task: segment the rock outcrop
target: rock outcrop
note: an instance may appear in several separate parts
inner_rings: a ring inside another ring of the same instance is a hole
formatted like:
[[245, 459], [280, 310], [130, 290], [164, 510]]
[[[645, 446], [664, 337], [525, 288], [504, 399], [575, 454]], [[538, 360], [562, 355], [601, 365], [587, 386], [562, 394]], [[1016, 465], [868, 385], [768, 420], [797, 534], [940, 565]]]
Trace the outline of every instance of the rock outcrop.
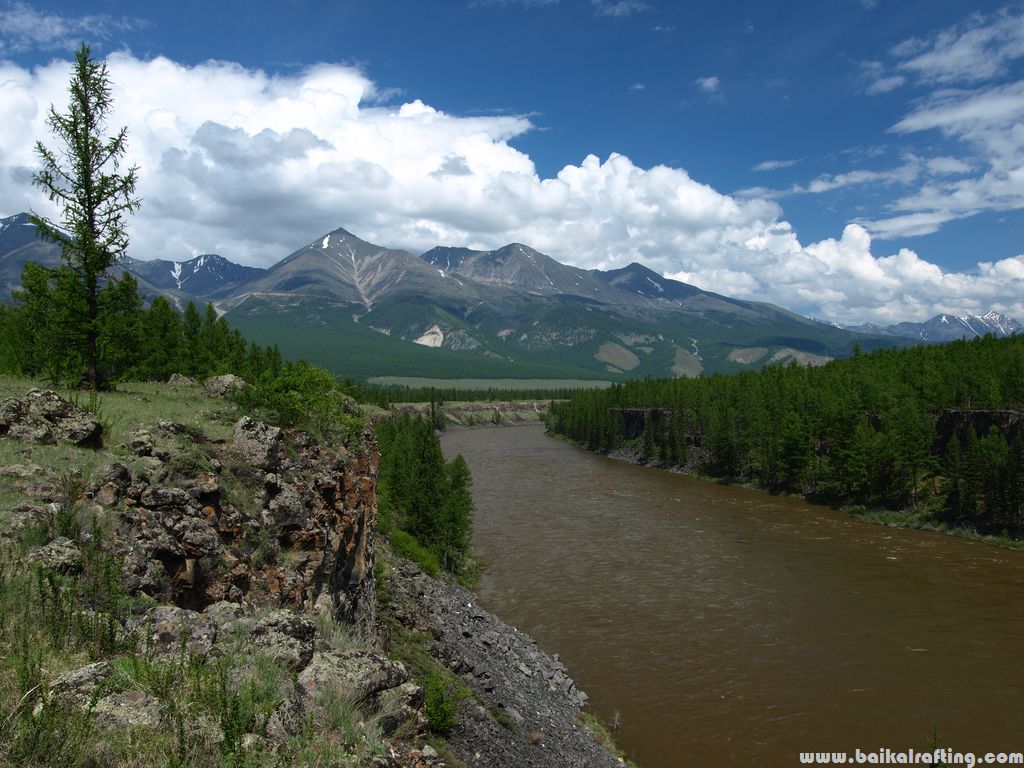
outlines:
[[51, 390], [31, 389], [24, 398], [9, 398], [0, 404], [0, 435], [29, 442], [51, 445], [60, 442], [86, 447], [98, 446], [102, 438], [102, 425], [89, 411], [74, 405]]
[[[339, 619], [368, 629], [373, 623], [373, 539], [376, 523], [375, 485], [379, 456], [369, 432], [351, 445], [327, 448], [301, 432], [288, 432], [246, 416], [237, 421], [230, 446], [203, 445], [203, 437], [166, 421], [152, 429], [137, 431], [128, 446], [141, 457], [156, 460], [131, 476], [123, 465], [113, 466], [94, 496], [99, 501], [115, 505], [130, 534], [122, 549], [126, 587], [193, 610], [224, 600], [329, 613]], [[239, 504], [234, 495], [250, 493], [257, 491], [249, 504]]]
[[224, 374], [226, 375], [213, 376], [206, 379], [203, 384], [205, 394], [212, 397], [223, 397], [235, 391], [243, 389], [248, 385], [242, 378], [232, 374]]
[[[125, 600], [79, 604], [66, 617], [90, 645], [91, 663], [52, 677], [35, 700], [38, 713], [51, 702], [88, 713], [97, 729], [183, 729], [194, 743], [213, 750], [230, 747], [233, 755], [288, 754], [290, 746], [330, 719], [337, 706], [354, 707], [388, 740], [387, 755], [358, 765], [425, 768], [447, 764], [426, 740], [429, 706], [423, 690], [404, 665], [386, 656], [394, 622], [430, 637], [430, 676], [439, 672], [438, 661], [465, 682], [473, 696], [458, 702], [459, 720], [449, 739], [453, 753], [468, 766], [614, 766], [620, 763], [594, 741], [579, 719], [586, 699], [560, 662], [541, 651], [534, 641], [475, 606], [475, 596], [460, 587], [423, 576], [413, 565], [394, 559], [385, 616], [378, 615], [374, 574], [379, 454], [370, 430], [331, 443], [248, 416], [210, 431], [165, 420], [137, 427], [115, 449], [117, 458], [87, 481], [81, 474], [24, 463], [0, 468], [0, 477], [24, 496], [0, 537], [0, 545], [31, 543], [23, 567], [48, 573], [49, 585], [100, 580]], [[102, 433], [88, 428], [89, 415], [51, 392], [35, 391], [0, 403], [0, 435], [25, 441], [90, 443]], [[264, 710], [231, 735], [208, 711], [183, 715], [171, 683], [213, 686], [228, 705], [268, 663], [276, 672], [258, 679]], [[422, 677], [421, 656], [406, 657]], [[67, 595], [69, 602], [87, 594], [74, 588]]]

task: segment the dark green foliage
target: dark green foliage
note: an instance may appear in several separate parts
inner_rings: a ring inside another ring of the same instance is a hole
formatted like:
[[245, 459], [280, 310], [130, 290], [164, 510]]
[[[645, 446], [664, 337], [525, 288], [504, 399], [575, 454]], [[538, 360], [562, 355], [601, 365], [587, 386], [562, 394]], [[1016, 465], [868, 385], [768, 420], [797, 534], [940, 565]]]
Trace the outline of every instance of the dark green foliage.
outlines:
[[55, 300], [53, 307], [62, 315], [57, 322], [74, 354], [81, 359], [89, 384], [94, 388], [100, 384], [100, 362], [105, 326], [109, 330], [110, 301], [120, 306], [121, 296], [108, 293], [114, 283], [103, 284], [110, 270], [123, 255], [129, 241], [122, 216], [139, 208], [139, 201], [133, 197], [136, 184], [136, 167], [121, 175], [116, 172], [127, 147], [127, 130], [123, 128], [108, 139], [101, 134], [112, 106], [111, 87], [106, 65], [93, 59], [89, 47], [84, 44], [77, 50], [69, 88], [70, 98], [66, 115], [51, 107], [46, 121], [61, 146], [56, 152], [37, 141], [36, 150], [43, 167], [32, 178], [63, 211], [60, 225], [36, 215], [31, 216], [42, 237], [60, 244], [64, 263], [54, 284]]
[[426, 548], [413, 536], [406, 531], [392, 527], [387, 535], [393, 551], [398, 555], [414, 562], [429, 576], [436, 578], [441, 575], [441, 566], [437, 555]]
[[322, 435], [339, 431], [352, 435], [362, 427], [362, 419], [357, 415], [354, 403], [337, 380], [323, 369], [300, 360], [296, 363], [287, 362], [275, 369], [266, 370], [259, 378], [251, 380], [251, 385], [235, 394], [233, 399], [245, 410], [266, 412], [274, 423], [284, 426], [298, 426]]
[[406, 413], [378, 423], [376, 434], [381, 456], [378, 480], [378, 499], [380, 527], [400, 553], [415, 560], [427, 571], [436, 570], [438, 564], [445, 570], [458, 576], [468, 574], [471, 564], [469, 553], [473, 506], [470, 471], [460, 455], [446, 463], [433, 425], [426, 419]]
[[761, 372], [683, 380], [643, 380], [602, 390], [579, 391], [567, 402], [554, 404], [548, 427], [600, 451], [631, 447], [641, 458], [679, 464], [704, 474], [754, 483], [774, 492], [797, 493], [825, 501], [899, 509], [924, 505], [950, 523], [988, 532], [1024, 533], [1020, 431], [977, 433], [968, 420], [953, 437], [936, 433], [937, 416], [948, 410], [1017, 409], [1024, 407], [1024, 336], [1001, 339], [987, 337], [941, 345], [864, 353], [817, 368], [769, 366]]
[[[97, 323], [97, 375], [101, 385], [122, 380], [165, 380], [173, 373], [181, 373], [200, 379], [217, 374], [234, 373], [250, 381], [279, 374], [283, 366], [278, 348], [250, 344], [207, 304], [204, 317], [190, 301], [182, 317], [165, 297], [155, 297], [149, 307], [144, 309], [134, 279], [126, 273], [119, 278], [107, 280], [97, 295], [101, 311]], [[21, 290], [13, 292], [17, 306], [0, 308], [0, 372], [43, 377], [55, 383], [77, 386], [87, 378], [88, 363], [80, 351], [82, 340], [81, 312], [69, 310], [68, 301], [76, 289], [74, 277], [67, 268], [47, 269], [30, 262], [23, 271]]]
[[447, 694], [443, 680], [438, 674], [431, 674], [427, 679], [424, 686], [424, 713], [430, 730], [439, 735], [448, 735], [456, 723], [456, 708], [455, 703]]

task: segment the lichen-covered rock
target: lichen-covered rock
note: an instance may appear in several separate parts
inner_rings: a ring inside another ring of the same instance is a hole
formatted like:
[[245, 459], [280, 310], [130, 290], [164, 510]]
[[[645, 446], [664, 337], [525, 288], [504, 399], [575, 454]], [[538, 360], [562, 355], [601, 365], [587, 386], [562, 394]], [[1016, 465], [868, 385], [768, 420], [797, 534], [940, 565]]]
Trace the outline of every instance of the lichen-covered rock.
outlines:
[[31, 414], [27, 399], [9, 398], [0, 404], [0, 436], [5, 436], [27, 442], [42, 444], [55, 444], [55, 439], [53, 431], [49, 425], [41, 419]]
[[198, 383], [194, 379], [179, 373], [173, 373], [168, 379], [167, 384], [176, 388], [191, 388], [198, 387]]
[[77, 545], [67, 538], [59, 537], [45, 545], [34, 549], [28, 556], [28, 562], [37, 564], [46, 569], [50, 569], [63, 574], [76, 572], [81, 568], [82, 562], [81, 552]]
[[248, 386], [242, 378], [232, 374], [216, 376], [207, 378], [203, 384], [205, 393], [209, 396], [222, 397], [234, 391], [240, 390]]
[[244, 415], [235, 425], [233, 433], [233, 446], [251, 466], [269, 472], [275, 471], [280, 464], [283, 453], [283, 441], [281, 429]]
[[299, 672], [306, 668], [313, 656], [315, 625], [310, 621], [286, 610], [278, 610], [258, 620], [249, 634], [250, 645], [268, 656], [284, 663], [292, 672]]
[[387, 690], [401, 685], [408, 680], [408, 674], [402, 665], [378, 653], [357, 650], [342, 652], [330, 650], [314, 653], [310, 662], [298, 676], [298, 683], [304, 696], [304, 707], [311, 712], [318, 700], [328, 688], [335, 687], [344, 692], [358, 703], [378, 704], [378, 695]]
[[389, 734], [401, 728], [412, 735], [426, 735], [427, 723], [422, 711], [424, 704], [424, 690], [413, 682], [406, 682], [396, 687], [387, 689], [379, 694], [377, 703], [378, 713], [377, 721], [384, 733]]
[[159, 700], [153, 696], [137, 690], [130, 690], [111, 694], [98, 700], [92, 711], [93, 717], [98, 724], [106, 728], [157, 727], [163, 722], [163, 708]]
[[264, 524], [282, 529], [289, 527], [301, 527], [307, 524], [309, 516], [303, 497], [293, 485], [285, 484], [280, 487], [279, 492], [271, 499], [263, 516]]
[[0, 435], [43, 444], [52, 444], [59, 441], [81, 446], [97, 446], [102, 439], [102, 425], [90, 412], [69, 402], [52, 391], [31, 389], [24, 398], [9, 398], [0, 404]]
[[140, 633], [140, 650], [145, 653], [151, 653], [157, 656], [175, 656], [182, 652], [201, 657], [207, 657], [216, 642], [216, 625], [210, 616], [186, 609], [168, 605], [153, 607], [143, 616], [129, 622], [129, 630]]
[[42, 466], [34, 464], [11, 464], [0, 467], [0, 477], [19, 479], [30, 479], [40, 476], [43, 472]]
[[108, 681], [114, 673], [114, 667], [107, 661], [100, 661], [69, 672], [55, 679], [50, 687], [51, 693], [57, 696], [60, 701], [67, 706], [86, 707], [96, 693], [97, 689]]

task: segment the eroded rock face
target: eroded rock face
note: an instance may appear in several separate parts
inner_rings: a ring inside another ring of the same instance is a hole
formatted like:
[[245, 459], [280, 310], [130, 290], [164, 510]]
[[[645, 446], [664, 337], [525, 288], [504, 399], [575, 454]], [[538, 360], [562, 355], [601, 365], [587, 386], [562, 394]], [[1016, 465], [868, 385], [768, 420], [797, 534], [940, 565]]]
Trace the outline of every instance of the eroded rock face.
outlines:
[[31, 389], [24, 398], [9, 398], [0, 404], [0, 435], [41, 444], [53, 444], [59, 441], [86, 447], [98, 445], [102, 438], [102, 425], [90, 412], [71, 403], [50, 390]]
[[[220, 601], [247, 602], [253, 605], [315, 611], [370, 630], [374, 622], [372, 568], [376, 513], [376, 479], [380, 455], [369, 430], [348, 445], [322, 445], [303, 432], [287, 432], [248, 416], [237, 421], [230, 445], [214, 445], [198, 435], [163, 424], [138, 430], [126, 447], [141, 455], [131, 471], [116, 465], [97, 486], [94, 497], [99, 506], [115, 508], [132, 533], [120, 552], [124, 560], [124, 587], [192, 610]], [[205, 445], [206, 454], [195, 459], [196, 445]], [[192, 450], [193, 460], [183, 461], [177, 454]]]

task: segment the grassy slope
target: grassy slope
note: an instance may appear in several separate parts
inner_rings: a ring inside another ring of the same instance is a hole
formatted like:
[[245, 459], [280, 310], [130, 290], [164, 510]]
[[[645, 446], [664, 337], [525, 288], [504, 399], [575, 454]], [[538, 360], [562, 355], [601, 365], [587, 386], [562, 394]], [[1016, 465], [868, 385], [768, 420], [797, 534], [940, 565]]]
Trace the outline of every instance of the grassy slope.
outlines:
[[[85, 560], [82, 574], [72, 577], [37, 570], [25, 560], [30, 547], [54, 537], [54, 521], [10, 535], [14, 506], [32, 501], [9, 475], [0, 476], [0, 766], [59, 766], [74, 765], [161, 766], [375, 765], [388, 751], [377, 717], [365, 714], [341, 691], [326, 692], [322, 718], [275, 753], [263, 740], [243, 741], [240, 735], [254, 729], [287, 693], [292, 675], [282, 661], [255, 656], [246, 645], [248, 627], [257, 617], [239, 624], [238, 642], [219, 658], [152, 658], [136, 647], [136, 639], [121, 632], [107, 636], [104, 610], [119, 616], [152, 600], [121, 593], [118, 578], [100, 566], [111, 558], [93, 543], [104, 539], [119, 524], [117, 514], [70, 497], [76, 471], [95, 483], [116, 460], [131, 466], [140, 459], [123, 446], [138, 425], [167, 420], [195, 427], [213, 441], [228, 439], [239, 413], [225, 400], [203, 397], [194, 389], [173, 390], [162, 383], [130, 383], [91, 402], [85, 393], [77, 398], [82, 406], [91, 406], [107, 426], [103, 447], [96, 450], [65, 446], [37, 446], [0, 438], [0, 466], [33, 464], [54, 470], [57, 498], [72, 499], [71, 509], [90, 536], [77, 541]], [[160, 724], [106, 730], [95, 718], [45, 695], [50, 682], [62, 674], [99, 660], [109, 660], [116, 669], [108, 692], [129, 691], [133, 701], [151, 702], [160, 714]], [[362, 645], [345, 627], [318, 617], [318, 635], [325, 644], [342, 650]], [[0, 376], [0, 400], [24, 394], [39, 383]]]

